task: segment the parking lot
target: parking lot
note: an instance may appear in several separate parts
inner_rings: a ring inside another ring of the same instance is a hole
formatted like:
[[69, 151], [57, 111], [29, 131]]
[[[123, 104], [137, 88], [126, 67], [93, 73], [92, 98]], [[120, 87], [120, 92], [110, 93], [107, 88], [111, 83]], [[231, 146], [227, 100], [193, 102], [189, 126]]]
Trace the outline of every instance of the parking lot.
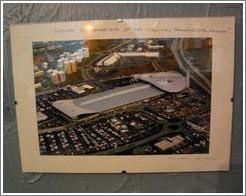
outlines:
[[[206, 94], [198, 94], [198, 92], [192, 91], [187, 91], [189, 90], [178, 93], [170, 94], [167, 93], [159, 97], [143, 101], [145, 105], [145, 109], [163, 117], [170, 120], [176, 118], [183, 119], [181, 120], [186, 120], [190, 119], [207, 112], [210, 111], [210, 100], [208, 99]], [[208, 115], [206, 123], [209, 123], [209, 117]]]
[[[50, 155], [55, 154], [59, 155], [108, 154], [134, 154], [138, 152], [150, 154], [160, 154], [199, 153], [208, 152], [209, 141], [209, 128], [210, 116], [209, 112], [210, 104], [205, 93], [194, 90], [188, 90], [178, 93], [165, 93], [161, 95], [135, 103], [135, 108], [137, 104], [137, 110], [131, 110], [132, 105], [122, 107], [119, 109], [116, 108], [108, 112], [100, 114], [99, 117], [86, 121], [81, 120], [73, 121], [51, 106], [52, 102], [62, 99], [72, 99], [84, 96], [73, 91], [69, 87], [59, 89], [46, 93], [37, 96], [37, 110], [48, 116], [48, 118], [38, 123], [40, 132], [39, 136], [40, 148], [41, 154]], [[155, 147], [155, 143], [165, 139], [164, 134], [160, 134], [163, 130], [163, 124], [167, 122], [172, 122], [177, 121], [181, 122], [185, 125], [186, 133], [180, 133], [185, 140], [174, 148], [163, 151], [161, 151]], [[121, 78], [105, 81], [100, 83], [100, 87], [107, 90], [131, 84], [138, 82], [130, 77], [123, 77]], [[207, 131], [206, 134], [199, 132], [200, 129]], [[145, 145], [147, 150], [143, 150]]]
[[96, 122], [89, 124], [84, 124], [78, 123], [74, 125], [69, 126], [65, 129], [61, 131], [56, 131], [51, 133], [47, 132], [39, 135], [40, 143], [40, 148], [41, 154], [66, 154], [70, 155], [75, 154], [88, 154], [102, 151], [106, 150], [120, 146], [126, 145], [149, 136], [161, 130], [161, 126], [157, 127], [157, 122], [154, 121], [148, 118], [140, 112], [131, 112], [129, 113], [119, 114], [107, 119], [101, 119]]

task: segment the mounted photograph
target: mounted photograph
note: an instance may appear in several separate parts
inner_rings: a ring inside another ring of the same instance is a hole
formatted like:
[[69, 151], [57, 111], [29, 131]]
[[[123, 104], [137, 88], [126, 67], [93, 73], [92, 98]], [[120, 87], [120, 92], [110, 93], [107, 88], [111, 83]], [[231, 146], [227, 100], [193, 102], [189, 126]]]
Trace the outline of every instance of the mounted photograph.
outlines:
[[213, 17], [209, 18], [158, 18], [102, 20], [16, 25], [10, 26], [15, 103], [22, 169], [24, 172], [93, 173], [145, 173], [168, 172], [227, 171], [230, 166], [231, 134], [233, 102], [234, 50], [234, 28], [235, 22], [233, 17]]
[[170, 154], [197, 154], [209, 152], [211, 86], [212, 38], [160, 38], [158, 39], [122, 39], [33, 42], [33, 62], [39, 144], [41, 155], [147, 155]]

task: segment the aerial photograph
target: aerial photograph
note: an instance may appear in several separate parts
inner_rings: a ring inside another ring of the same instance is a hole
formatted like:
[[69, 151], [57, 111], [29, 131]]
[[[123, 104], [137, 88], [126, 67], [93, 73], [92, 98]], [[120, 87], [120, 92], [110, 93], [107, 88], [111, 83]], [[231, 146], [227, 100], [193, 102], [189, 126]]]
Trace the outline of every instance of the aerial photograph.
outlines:
[[81, 40], [33, 42], [33, 64], [36, 102], [37, 124], [38, 130], [40, 155], [59, 155], [65, 156], [94, 155], [165, 155], [200, 154], [209, 153], [211, 100], [212, 38], [204, 37], [200, 38], [166, 38], [122, 39]]

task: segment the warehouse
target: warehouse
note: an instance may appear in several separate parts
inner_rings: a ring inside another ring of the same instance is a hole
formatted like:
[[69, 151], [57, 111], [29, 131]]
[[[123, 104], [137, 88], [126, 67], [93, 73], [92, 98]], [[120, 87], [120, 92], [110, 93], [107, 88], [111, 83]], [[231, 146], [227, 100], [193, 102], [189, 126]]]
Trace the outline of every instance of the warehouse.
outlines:
[[96, 66], [108, 66], [112, 65], [118, 61], [121, 57], [137, 57], [154, 58], [159, 58], [160, 55], [159, 52], [126, 52], [124, 53], [120, 52], [118, 53], [114, 53], [107, 56], [97, 63]]
[[107, 56], [97, 63], [97, 66], [109, 66], [113, 64], [118, 61], [120, 57], [117, 53], [112, 53], [114, 54], [109, 54], [111, 55]]

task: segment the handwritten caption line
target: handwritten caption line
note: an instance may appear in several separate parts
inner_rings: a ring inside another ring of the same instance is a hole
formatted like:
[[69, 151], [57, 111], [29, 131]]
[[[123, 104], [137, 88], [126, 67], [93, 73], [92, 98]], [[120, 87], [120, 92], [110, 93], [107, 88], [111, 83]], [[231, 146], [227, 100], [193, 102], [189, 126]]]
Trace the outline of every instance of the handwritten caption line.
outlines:
[[[223, 29], [215, 28], [207, 28], [209, 29], [203, 28], [181, 28], [177, 27], [173, 28], [153, 28], [131, 27], [122, 28], [116, 27], [106, 27], [98, 28], [94, 27], [96, 28], [90, 30], [90, 32], [101, 32], [105, 33], [118, 32], [126, 33], [133, 32], [137, 33], [142, 32], [151, 32], [156, 33], [160, 32], [177, 33], [187, 32], [194, 33], [218, 33], [223, 34], [228, 33], [230, 32], [230, 28], [221, 28]], [[62, 28], [56, 27], [54, 30], [55, 33], [75, 33], [79, 29], [67, 28]], [[88, 30], [81, 28], [79, 30], [81, 32], [85, 32]]]

